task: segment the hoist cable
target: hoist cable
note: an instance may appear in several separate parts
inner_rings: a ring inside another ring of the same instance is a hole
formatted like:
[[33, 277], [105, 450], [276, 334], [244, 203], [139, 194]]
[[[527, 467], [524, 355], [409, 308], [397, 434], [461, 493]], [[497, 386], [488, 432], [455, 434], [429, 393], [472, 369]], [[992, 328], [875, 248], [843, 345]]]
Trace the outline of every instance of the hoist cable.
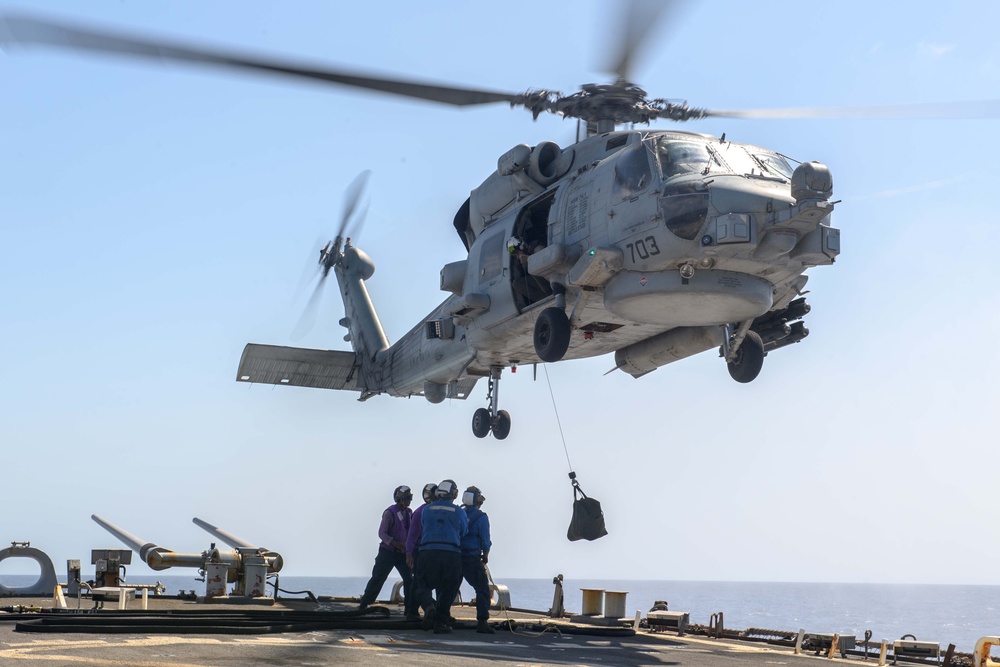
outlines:
[[567, 446], [558, 411], [548, 372], [547, 371], [547, 366], [543, 364], [543, 369], [546, 379], [558, 427], [569, 469], [572, 474], [573, 468], [570, 459]]

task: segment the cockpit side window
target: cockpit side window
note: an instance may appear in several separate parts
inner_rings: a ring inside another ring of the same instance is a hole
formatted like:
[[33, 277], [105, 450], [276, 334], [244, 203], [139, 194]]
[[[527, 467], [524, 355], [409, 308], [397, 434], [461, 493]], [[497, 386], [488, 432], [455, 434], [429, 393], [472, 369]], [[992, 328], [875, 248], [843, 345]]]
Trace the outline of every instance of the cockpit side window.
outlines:
[[637, 143], [634, 148], [625, 151], [617, 157], [615, 164], [615, 179], [612, 194], [612, 200], [616, 202], [630, 199], [637, 196], [645, 190], [649, 184], [652, 176], [645, 146]]
[[657, 154], [663, 178], [667, 179], [684, 174], [706, 174], [727, 171], [726, 167], [713, 149], [704, 141], [666, 137], [660, 137], [657, 142]]

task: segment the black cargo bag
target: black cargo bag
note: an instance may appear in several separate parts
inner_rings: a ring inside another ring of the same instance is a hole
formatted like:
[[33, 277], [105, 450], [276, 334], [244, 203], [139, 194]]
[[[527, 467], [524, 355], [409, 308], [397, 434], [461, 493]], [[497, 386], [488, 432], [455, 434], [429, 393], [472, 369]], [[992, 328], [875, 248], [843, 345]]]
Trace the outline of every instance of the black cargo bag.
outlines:
[[589, 498], [582, 490], [574, 478], [573, 484], [574, 492], [573, 514], [567, 534], [568, 541], [576, 541], [582, 539], [592, 541], [608, 534], [605, 525], [604, 517], [600, 502], [593, 498]]

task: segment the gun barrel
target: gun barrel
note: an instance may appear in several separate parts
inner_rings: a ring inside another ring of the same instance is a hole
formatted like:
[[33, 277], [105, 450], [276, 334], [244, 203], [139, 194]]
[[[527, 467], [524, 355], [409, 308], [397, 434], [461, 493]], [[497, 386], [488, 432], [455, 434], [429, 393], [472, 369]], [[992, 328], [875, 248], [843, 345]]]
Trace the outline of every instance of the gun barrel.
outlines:
[[254, 549], [258, 548], [257, 546], [230, 534], [205, 521], [196, 517], [192, 519], [194, 523], [225, 543], [234, 548], [243, 548]]
[[257, 551], [266, 558], [269, 568], [274, 572], [279, 572], [283, 566], [283, 559], [279, 553], [265, 549], [241, 539], [205, 521], [195, 517], [193, 522], [214, 536], [235, 549], [245, 549]]
[[163, 565], [159, 562], [158, 555], [170, 551], [153, 543], [143, 540], [93, 513], [91, 518], [135, 552], [145, 562], [154, 570], [166, 569], [170, 565]]

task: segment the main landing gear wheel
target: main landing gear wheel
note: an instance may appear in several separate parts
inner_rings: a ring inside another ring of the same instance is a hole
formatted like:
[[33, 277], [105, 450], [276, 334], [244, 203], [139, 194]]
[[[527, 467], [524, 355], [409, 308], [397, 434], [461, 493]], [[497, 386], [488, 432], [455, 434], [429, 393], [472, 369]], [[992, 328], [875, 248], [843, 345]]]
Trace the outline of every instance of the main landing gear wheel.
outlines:
[[727, 364], [731, 377], [739, 383], [749, 383], [757, 377], [762, 368], [765, 355], [762, 340], [756, 332], [748, 331], [743, 341], [740, 345], [733, 360]]
[[489, 433], [491, 429], [491, 422], [490, 411], [485, 408], [479, 408], [474, 413], [472, 423], [473, 434], [478, 438], [485, 438]]
[[492, 431], [494, 438], [501, 440], [505, 439], [509, 434], [511, 426], [511, 419], [509, 413], [505, 410], [499, 410], [494, 425], [493, 423]]
[[534, 345], [536, 353], [543, 362], [555, 362], [561, 360], [568, 349], [571, 333], [569, 320], [564, 310], [556, 307], [550, 307], [540, 313], [534, 327]]

